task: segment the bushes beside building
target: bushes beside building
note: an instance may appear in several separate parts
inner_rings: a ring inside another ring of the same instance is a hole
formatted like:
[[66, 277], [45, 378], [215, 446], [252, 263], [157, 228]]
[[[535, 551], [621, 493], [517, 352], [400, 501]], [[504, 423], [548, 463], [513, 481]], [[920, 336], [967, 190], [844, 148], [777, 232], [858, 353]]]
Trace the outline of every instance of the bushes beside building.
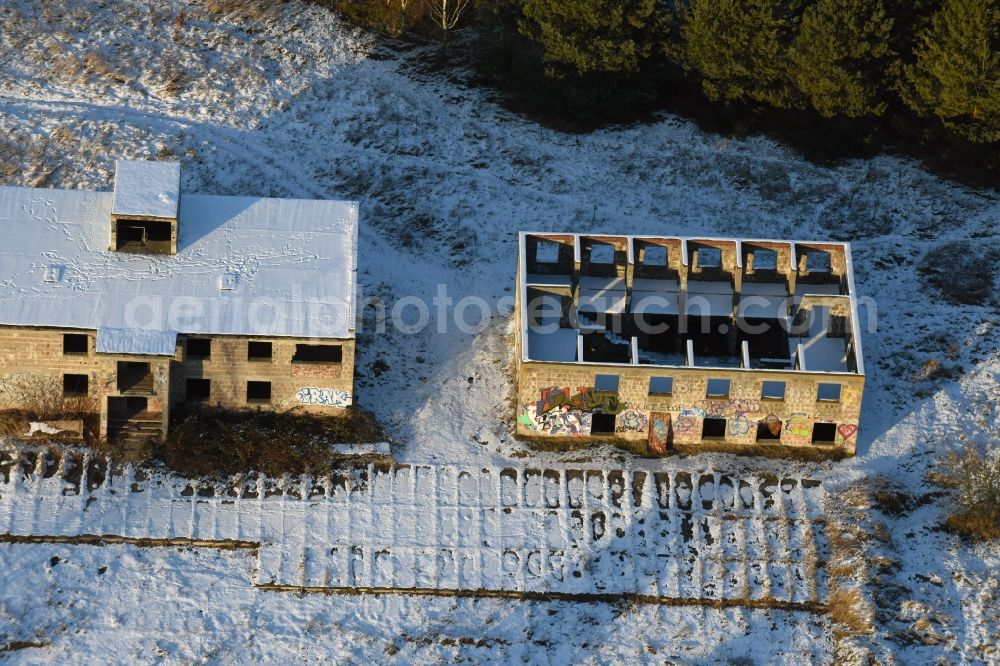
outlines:
[[385, 433], [372, 415], [355, 407], [344, 417], [323, 416], [309, 413], [241, 410], [237, 411], [206, 407], [199, 409], [190, 409], [175, 416], [168, 435], [154, 447], [156, 455], [169, 468], [184, 476], [199, 477], [225, 476], [253, 471], [276, 477], [286, 474], [322, 474], [335, 467], [339, 459], [333, 448], [334, 444], [362, 444], [386, 441]]
[[[99, 441], [100, 419], [98, 400], [90, 394], [66, 396], [62, 382], [52, 377], [30, 372], [21, 372], [5, 378], [4, 387], [7, 401], [18, 404], [18, 408], [0, 410], [0, 434], [24, 438], [31, 422], [81, 421], [83, 428], [83, 439], [92, 446]], [[36, 437], [47, 438], [43, 430]]]

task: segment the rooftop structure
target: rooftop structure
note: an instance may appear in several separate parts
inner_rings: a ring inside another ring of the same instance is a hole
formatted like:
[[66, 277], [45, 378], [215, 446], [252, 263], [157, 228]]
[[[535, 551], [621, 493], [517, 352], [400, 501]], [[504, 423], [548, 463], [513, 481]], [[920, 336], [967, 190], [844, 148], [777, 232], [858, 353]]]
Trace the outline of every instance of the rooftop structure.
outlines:
[[[667, 445], [770, 451], [779, 445], [817, 445], [853, 453], [864, 373], [849, 246], [843, 243], [709, 238], [524, 233], [520, 235], [518, 286], [518, 389], [521, 407], [518, 430], [524, 436], [572, 435], [650, 441], [650, 453], [666, 452]], [[816, 396], [837, 390], [836, 401]]]

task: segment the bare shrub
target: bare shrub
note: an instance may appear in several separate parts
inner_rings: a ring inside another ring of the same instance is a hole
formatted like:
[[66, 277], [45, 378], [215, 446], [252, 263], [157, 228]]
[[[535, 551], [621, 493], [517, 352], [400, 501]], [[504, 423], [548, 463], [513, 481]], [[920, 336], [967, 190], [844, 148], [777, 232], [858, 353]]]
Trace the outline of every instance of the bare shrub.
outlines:
[[64, 396], [62, 384], [58, 379], [40, 374], [25, 372], [7, 378], [4, 382], [4, 395], [7, 401], [20, 406], [26, 416], [38, 421], [79, 418], [98, 412], [97, 399], [91, 396]]
[[320, 0], [315, 3], [331, 8], [353, 23], [393, 37], [399, 36], [406, 30], [407, 16], [413, 12], [406, 10], [414, 4], [413, 0]]
[[945, 525], [951, 531], [976, 540], [991, 540], [1000, 538], [1000, 448], [993, 446], [982, 448], [969, 443], [960, 451], [950, 453], [941, 458], [931, 476], [932, 482], [944, 487], [954, 489], [953, 499], [954, 505]]
[[436, 27], [440, 29], [441, 40], [442, 44], [446, 43], [451, 32], [457, 27], [470, 3], [470, 0], [425, 0], [430, 12], [430, 16]]
[[24, 372], [5, 379], [4, 393], [7, 401], [20, 406], [28, 416], [36, 420], [56, 419], [62, 416], [64, 398], [61, 384], [54, 378], [34, 373]]
[[85, 441], [92, 445], [97, 441], [100, 426], [99, 401], [94, 395], [64, 396], [62, 382], [55, 378], [30, 372], [24, 372], [3, 378], [0, 382], [0, 403], [13, 408], [2, 410], [3, 421], [8, 426], [16, 426], [15, 430], [6, 429], [9, 434], [22, 434], [21, 426], [27, 421], [83, 420], [83, 432]]
[[440, 28], [432, 17], [431, 4], [425, 0], [312, 0], [313, 4], [332, 9], [354, 24], [394, 37], [411, 32], [427, 36], [439, 34]]

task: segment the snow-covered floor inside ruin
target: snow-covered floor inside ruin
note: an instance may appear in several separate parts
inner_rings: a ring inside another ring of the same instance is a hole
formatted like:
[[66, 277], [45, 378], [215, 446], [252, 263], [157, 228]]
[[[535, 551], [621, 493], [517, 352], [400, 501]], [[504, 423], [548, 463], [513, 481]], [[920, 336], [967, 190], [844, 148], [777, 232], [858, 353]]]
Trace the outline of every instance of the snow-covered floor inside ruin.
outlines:
[[[961, 239], [1000, 243], [1000, 202], [994, 192], [970, 190], [927, 173], [917, 164], [889, 156], [817, 165], [766, 138], [728, 139], [666, 114], [652, 122], [571, 135], [541, 127], [498, 106], [458, 68], [429, 72], [423, 48], [387, 45], [300, 1], [282, 3], [265, 29], [231, 18], [214, 18], [182, 0], [118, 3], [9, 1], [0, 6], [0, 180], [7, 184], [110, 189], [115, 157], [177, 156], [183, 161], [183, 191], [250, 196], [357, 199], [362, 209], [358, 273], [363, 295], [391, 306], [407, 295], [430, 302], [443, 284], [454, 303], [475, 294], [494, 306], [484, 331], [468, 335], [431, 312], [431, 326], [416, 335], [376, 330], [372, 308], [366, 308], [359, 338], [357, 400], [387, 423], [401, 467], [342, 479], [238, 480], [209, 489], [164, 476], [98, 475], [81, 480], [66, 461], [8, 453], [0, 488], [0, 571], [0, 650], [12, 662], [145, 661], [224, 663], [271, 660], [531, 662], [831, 663], [835, 657], [870, 654], [884, 663], [986, 663], [1000, 659], [1000, 556], [995, 547], [967, 546], [937, 529], [943, 510], [924, 478], [935, 455], [964, 441], [1000, 441], [1000, 318], [993, 306], [952, 305], [919, 285], [917, 267], [927, 251]], [[640, 461], [610, 446], [587, 452], [537, 453], [510, 437], [510, 310], [496, 305], [513, 292], [516, 235], [519, 229], [850, 240], [859, 296], [872, 299], [863, 339], [869, 380], [855, 460], [809, 464], [715, 455]], [[828, 618], [807, 608], [827, 598], [831, 550], [823, 508], [847, 503], [849, 484], [879, 475], [892, 479], [919, 501], [901, 513], [870, 503], [859, 508], [872, 538], [852, 566], [870, 571], [863, 588], [877, 619], [874, 635], [838, 640]], [[356, 587], [594, 594], [639, 591], [660, 603], [341, 593]], [[136, 544], [172, 537], [247, 540], [253, 548]], [[104, 546], [52, 541], [89, 534], [124, 537]], [[327, 588], [334, 593], [271, 590], [270, 585]], [[743, 606], [712, 607], [713, 600], [743, 600]], [[921, 372], [930, 360], [953, 372]], [[174, 21], [183, 8], [187, 18], [175, 36]]]

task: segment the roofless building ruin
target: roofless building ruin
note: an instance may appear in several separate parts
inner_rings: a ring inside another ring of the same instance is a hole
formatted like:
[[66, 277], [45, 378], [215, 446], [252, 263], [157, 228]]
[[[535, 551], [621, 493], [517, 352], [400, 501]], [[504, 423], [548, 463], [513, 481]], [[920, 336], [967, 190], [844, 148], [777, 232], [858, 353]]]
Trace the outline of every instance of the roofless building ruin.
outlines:
[[517, 355], [518, 433], [521, 437], [615, 439], [653, 455], [705, 449], [779, 454], [802, 449], [836, 455], [854, 454], [865, 378], [849, 246], [843, 243], [679, 237], [520, 233], [517, 284]]

